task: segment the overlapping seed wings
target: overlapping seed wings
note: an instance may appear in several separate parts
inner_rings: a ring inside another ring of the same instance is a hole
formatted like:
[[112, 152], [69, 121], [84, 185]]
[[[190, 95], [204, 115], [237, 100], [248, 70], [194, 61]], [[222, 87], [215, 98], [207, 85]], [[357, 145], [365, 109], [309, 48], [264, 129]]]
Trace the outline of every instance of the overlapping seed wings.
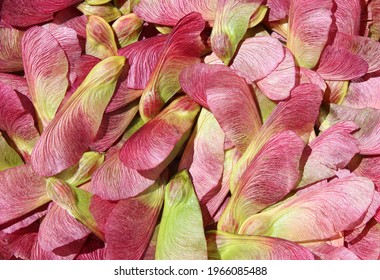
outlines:
[[380, 140], [379, 90], [380, 82], [379, 1], [334, 0], [217, 0], [203, 1], [155, 0], [17, 1], [3, 0], [0, 10], [0, 259], [236, 259], [378, 259], [380, 255], [379, 237], [380, 231]]

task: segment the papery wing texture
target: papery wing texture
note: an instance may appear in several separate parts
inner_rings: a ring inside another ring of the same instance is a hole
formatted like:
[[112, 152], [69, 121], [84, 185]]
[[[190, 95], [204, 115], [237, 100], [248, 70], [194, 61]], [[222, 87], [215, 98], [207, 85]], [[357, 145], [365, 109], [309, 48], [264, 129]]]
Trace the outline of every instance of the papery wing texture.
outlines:
[[34, 172], [30, 165], [24, 165], [26, 164], [8, 169], [0, 172], [0, 224], [3, 224], [30, 212], [50, 201], [50, 200], [46, 193], [46, 179], [39, 176]]
[[100, 59], [104, 59], [108, 57], [115, 56], [117, 55], [117, 47], [115, 39], [114, 33], [110, 25], [102, 18], [98, 16], [89, 16], [89, 18], [86, 27], [86, 34], [87, 32], [86, 40], [86, 54], [94, 56]]
[[90, 211], [90, 207], [92, 194], [86, 190], [70, 186], [62, 180], [52, 177], [47, 179], [46, 184], [46, 191], [49, 198], [62, 208], [69, 212], [71, 216], [78, 220], [80, 222], [87, 228], [93, 232], [96, 236], [103, 240], [104, 240], [104, 234], [97, 224], [93, 216]]
[[42, 221], [39, 229], [38, 236], [38, 242], [43, 249], [47, 251], [59, 251], [59, 248], [64, 246], [70, 244], [74, 243], [78, 254], [82, 246], [85, 241], [86, 237], [92, 232], [86, 227], [69, 214], [66, 210], [54, 203], [53, 202], [50, 206], [46, 216]]
[[326, 242], [315, 242], [310, 244], [306, 243], [302, 243], [302, 245], [309, 249], [315, 256], [315, 259], [328, 260], [358, 260], [360, 259], [354, 252], [347, 248], [343, 246], [334, 246]]
[[68, 77], [69, 79], [71, 87], [77, 79], [76, 66], [81, 56], [82, 50], [78, 37], [79, 36], [75, 29], [70, 27], [62, 26], [54, 26], [53, 24], [49, 24], [44, 26], [54, 37], [58, 42], [61, 47], [66, 54], [69, 65], [69, 75]]
[[326, 119], [321, 125], [321, 130], [324, 130], [332, 125], [342, 121], [352, 121], [361, 129], [354, 134], [358, 141], [359, 151], [360, 149], [360, 154], [367, 155], [374, 155], [379, 154], [380, 148], [380, 143], [378, 139], [380, 135], [379, 131], [380, 127], [379, 116], [380, 118], [380, 111], [372, 108], [356, 109], [341, 105], [331, 104], [330, 111]]
[[200, 56], [204, 46], [202, 42], [200, 34], [205, 27], [205, 23], [200, 14], [196, 13], [191, 13], [183, 18], [174, 28], [170, 35], [169, 34], [160, 57], [152, 73], [146, 88], [142, 94], [139, 105], [139, 111], [142, 118], [146, 121], [156, 116], [165, 104], [180, 88], [179, 79], [180, 72], [186, 67], [201, 61]]
[[380, 38], [380, 2], [379, 0], [375, 0], [371, 2], [372, 8], [372, 13], [373, 21], [370, 27], [371, 37], [376, 40], [379, 40]]
[[306, 159], [306, 163], [303, 170], [303, 175], [299, 187], [305, 186], [334, 176], [337, 170], [345, 168], [350, 161], [359, 151], [357, 140], [352, 134], [359, 129], [358, 126], [351, 122], [341, 122], [331, 127], [320, 135], [309, 144], [309, 149], [306, 149], [304, 156]]
[[249, 217], [259, 212], [263, 209], [279, 201], [295, 187], [300, 177], [299, 163], [305, 144], [293, 131], [286, 131], [273, 137], [267, 141], [249, 165], [234, 188], [231, 198], [218, 223], [218, 229], [232, 233], [236, 233], [245, 220]]
[[267, 0], [267, 5], [269, 8], [269, 21], [274, 21], [283, 19], [288, 15], [289, 11], [290, 3], [292, 1], [288, 0]]
[[9, 86], [0, 82], [0, 129], [6, 132], [8, 136], [12, 139], [23, 156], [27, 158], [28, 160], [34, 146], [39, 138], [39, 134], [34, 124], [34, 120], [29, 110], [25, 107], [18, 94]]
[[373, 40], [373, 39], [360, 36], [351, 36], [344, 33], [338, 32], [334, 39], [334, 44], [338, 47], [343, 47], [347, 49], [353, 53], [359, 56], [365, 61], [367, 62], [368, 66], [368, 73], [372, 73], [380, 70], [380, 63], [377, 58], [379, 57], [380, 53], [380, 42]]
[[139, 17], [145, 21], [164, 25], [173, 26], [178, 23], [178, 21], [186, 15], [192, 12], [197, 12], [201, 14], [203, 18], [207, 21], [212, 21], [215, 19], [215, 15], [217, 7], [217, 0], [204, 1], [202, 0], [191, 0], [184, 2], [180, 0], [170, 0], [166, 1], [154, 0], [140, 0], [139, 4], [135, 6], [134, 11]]
[[121, 13], [119, 9], [118, 9], [110, 3], [107, 3], [103, 5], [90, 5], [85, 2], [84, 2], [77, 6], [77, 9], [81, 11], [84, 15], [91, 16], [93, 15], [96, 16], [102, 17], [105, 21], [110, 22], [114, 21], [115, 20], [121, 16]]
[[206, 105], [214, 115], [226, 135], [242, 153], [246, 150], [254, 135], [261, 128], [261, 122], [256, 105], [249, 88], [244, 79], [235, 74], [232, 70], [220, 65], [215, 65], [197, 64], [186, 69], [182, 72], [180, 78], [182, 87], [188, 95], [201, 104], [206, 103]]
[[358, 55], [352, 53], [345, 48], [332, 46], [327, 46], [322, 53], [317, 71], [318, 74], [326, 80], [334, 80], [343, 81], [358, 78], [364, 75], [368, 70], [368, 63]]
[[135, 196], [143, 191], [153, 184], [156, 176], [151, 177], [145, 176], [134, 169], [125, 166], [120, 159], [118, 153], [117, 153], [107, 159], [103, 165], [95, 172], [92, 182], [93, 182], [93, 192], [103, 198], [111, 200], [117, 200], [124, 199]]
[[41, 129], [45, 128], [54, 118], [58, 108], [65, 95], [69, 84], [68, 78], [69, 65], [66, 54], [59, 43], [49, 31], [42, 27], [32, 27], [27, 31], [23, 37], [22, 43], [23, 61], [25, 69], [25, 75], [29, 87], [31, 99], [35, 107], [40, 124]]
[[145, 89], [148, 84], [150, 78], [161, 56], [166, 41], [168, 36], [166, 35], [162, 35], [148, 38], [134, 43], [127, 46], [123, 48], [119, 49], [118, 54], [126, 57], [130, 66], [130, 67], [127, 79], [127, 87], [133, 89]]
[[[203, 108], [200, 114], [196, 125], [182, 156], [179, 166], [179, 170], [187, 169], [190, 173], [196, 194], [200, 202], [202, 208], [204, 208], [209, 200], [215, 195], [220, 188], [220, 182], [223, 174], [224, 154], [224, 144], [225, 136], [216, 119], [208, 110]], [[206, 209], [202, 209], [202, 212], [207, 211]]]
[[335, 13], [334, 11], [335, 22], [338, 31], [351, 35], [358, 35], [360, 30], [361, 13], [361, 9], [362, 9], [360, 0], [335, 0], [336, 8]]
[[352, 108], [363, 109], [369, 107], [377, 109], [380, 109], [380, 98], [378, 94], [378, 90], [380, 87], [380, 77], [373, 74], [368, 74], [358, 79], [354, 80], [353, 79], [350, 83], [347, 94], [341, 104]]
[[13, 26], [22, 27], [26, 27], [40, 23], [48, 21], [53, 19], [53, 14], [58, 11], [59, 11], [76, 4], [79, 4], [83, 0], [70, 0], [66, 1], [54, 0], [19, 0], [21, 1], [4, 0], [1, 11], [1, 16], [3, 20]]
[[100, 126], [103, 114], [113, 94], [117, 80], [124, 65], [125, 61], [125, 57], [115, 56], [104, 60], [97, 64], [91, 71], [87, 77], [61, 109], [58, 114], [45, 130], [34, 148], [32, 155], [32, 161], [34, 170], [39, 174], [46, 176], [54, 175], [76, 163], [87, 149], [95, 138]]
[[332, 21], [332, 14], [333, 0], [324, 0], [320, 1], [314, 0], [291, 0], [289, 11], [289, 29], [287, 46], [292, 52], [298, 65], [299, 66], [311, 69], [315, 67], [318, 61], [322, 51], [327, 42], [330, 28]]
[[[344, 178], [334, 180], [324, 187], [322, 186], [318, 187], [287, 200], [279, 205], [261, 213], [252, 216], [246, 220], [239, 230], [239, 234], [262, 235], [276, 237], [298, 242], [303, 241], [319, 240], [332, 237], [341, 231], [354, 229], [360, 223], [373, 199], [374, 191], [374, 186], [372, 182], [364, 177], [349, 176]], [[323, 215], [323, 213], [329, 213], [329, 215]]]
[[255, 82], [264, 78], [274, 71], [285, 58], [285, 50], [280, 42], [276, 39], [270, 37], [266, 37], [255, 37], [244, 40], [239, 49], [231, 65], [231, 68], [235, 69], [241, 73], [250, 83]]
[[23, 70], [23, 66], [21, 52], [21, 42], [24, 32], [11, 27], [4, 26], [0, 26], [0, 37], [2, 38], [0, 42], [0, 72], [8, 72], [21, 71]]
[[294, 58], [292, 54], [289, 49], [285, 48], [285, 55], [284, 59], [280, 63], [272, 72], [262, 79], [256, 82], [260, 89], [266, 96], [272, 100], [283, 100], [289, 97], [292, 89], [296, 86], [296, 71]]
[[76, 187], [81, 185], [85, 183], [90, 180], [93, 174], [99, 167], [104, 161], [104, 155], [93, 151], [90, 151], [83, 154], [83, 155], [77, 164], [67, 169], [55, 176], [57, 178], [61, 179], [65, 181], [70, 185]]
[[210, 38], [213, 51], [226, 65], [228, 65], [235, 52], [240, 40], [242, 39], [248, 28], [250, 19], [253, 14], [259, 7], [262, 1], [260, 0], [242, 0], [238, 1], [232, 0], [217, 0], [217, 7], [214, 24]]
[[200, 206], [192, 185], [188, 172], [185, 169], [173, 177], [165, 188], [165, 202], [158, 234], [156, 249], [156, 259], [189, 259], [207, 259], [207, 249]]
[[287, 100], [280, 102], [276, 107], [263, 125], [259, 132], [255, 136], [245, 152], [234, 167], [231, 180], [231, 185], [236, 185], [239, 179], [262, 146], [273, 136], [281, 132], [288, 130], [292, 130], [307, 143], [311, 132], [313, 130], [314, 124], [319, 113], [319, 109], [322, 99], [322, 92], [320, 88], [313, 84], [303, 84], [293, 89], [291, 93], [291, 97]]
[[127, 140], [120, 152], [120, 158], [127, 167], [139, 170], [146, 170], [158, 168], [162, 171], [166, 166], [159, 165], [167, 165], [174, 158], [176, 153], [178, 153], [178, 149], [189, 136], [196, 117], [200, 109], [198, 105], [188, 97], [184, 96], [175, 100], [156, 117], [147, 123]]
[[115, 32], [117, 40], [120, 46], [120, 47], [124, 47], [132, 43], [136, 42], [139, 38], [141, 31], [142, 31], [143, 21], [133, 13], [129, 14], [127, 14], [122, 16], [115, 21], [112, 25], [112, 28]]
[[117, 141], [127, 128], [135, 116], [138, 111], [138, 102], [134, 102], [116, 111], [110, 112], [105, 114], [102, 121], [100, 128], [94, 141], [91, 145], [91, 149], [103, 152], [107, 150]]
[[114, 209], [108, 218], [106, 225], [105, 236], [107, 243], [107, 259], [125, 259], [129, 260], [141, 258], [147, 248], [152, 235], [163, 203], [164, 191], [162, 185], [164, 183], [159, 180], [144, 193], [138, 196], [119, 201]]
[[0, 73], [0, 81], [10, 87], [17, 92], [18, 92], [25, 96], [29, 99], [31, 99], [27, 82], [25, 78], [17, 75], [5, 73]]
[[307, 249], [297, 244], [284, 239], [261, 236], [252, 236], [231, 234], [221, 231], [211, 231], [206, 234], [207, 239], [208, 253], [210, 259], [233, 260], [313, 260], [314, 258], [313, 254]]
[[344, 238], [347, 243], [347, 247], [363, 260], [375, 260], [379, 259], [380, 255], [380, 245], [378, 241], [380, 238], [380, 224], [376, 220], [372, 219], [371, 221], [366, 224], [366, 225], [351, 232]]

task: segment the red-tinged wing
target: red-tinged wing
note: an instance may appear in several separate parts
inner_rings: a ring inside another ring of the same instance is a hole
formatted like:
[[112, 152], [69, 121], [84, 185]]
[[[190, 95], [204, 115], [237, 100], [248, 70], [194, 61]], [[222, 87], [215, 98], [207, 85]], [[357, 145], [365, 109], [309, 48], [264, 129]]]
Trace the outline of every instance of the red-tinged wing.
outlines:
[[190, 173], [196, 194], [200, 202], [202, 213], [204, 217], [210, 216], [211, 213], [208, 213], [207, 204], [219, 191], [223, 171], [224, 157], [224, 144], [225, 136], [217, 121], [213, 115], [205, 109], [202, 109], [192, 135], [183, 153], [178, 170], [187, 169]]
[[280, 63], [271, 73], [264, 78], [256, 82], [261, 91], [269, 98], [277, 101], [286, 99], [290, 96], [291, 90], [295, 87], [296, 83], [296, 70], [294, 58], [292, 54], [289, 49], [285, 48], [285, 55], [284, 59]]
[[260, 140], [269, 138], [275, 134], [287, 130], [293, 130], [306, 142], [307, 142], [319, 112], [319, 107], [322, 100], [322, 92], [320, 88], [313, 84], [303, 84], [294, 88], [291, 92], [291, 97], [287, 100], [280, 102], [266, 121], [257, 137]]
[[284, 239], [261, 236], [251, 236], [230, 234], [222, 231], [211, 231], [206, 234], [209, 259], [217, 260], [313, 260], [314, 258], [313, 254], [307, 249], [297, 244]]
[[137, 41], [138, 41], [141, 32], [143, 27], [143, 21], [133, 13], [129, 14], [126, 14], [122, 16], [118, 19], [112, 24], [112, 28], [114, 31], [116, 35], [117, 40], [120, 46], [120, 47], [124, 47], [128, 45]]
[[128, 87], [129, 68], [125, 67], [119, 78], [118, 82], [116, 86], [114, 95], [113, 96], [106, 109], [106, 113], [111, 113], [109, 112], [115, 111], [129, 105], [131, 106], [130, 102], [131, 103], [136, 100], [140, 98], [143, 92], [143, 90], [139, 90], [128, 88]]
[[298, 65], [299, 66], [311, 69], [317, 65], [321, 54], [327, 42], [332, 21], [332, 16], [333, 0], [290, 0], [289, 17], [289, 21], [287, 46], [293, 54]]
[[265, 208], [279, 201], [289, 193], [296, 185], [300, 177], [300, 168], [299, 163], [305, 144], [293, 131], [286, 131], [275, 136], [268, 140], [255, 157], [249, 164], [234, 188], [231, 198], [218, 223], [218, 229], [232, 233], [236, 233], [245, 220]]
[[120, 152], [120, 158], [127, 167], [139, 170], [148, 170], [155, 169], [160, 174], [174, 158], [186, 139], [190, 136], [191, 130], [194, 124], [200, 108], [197, 104], [188, 97], [184, 96], [175, 100], [156, 117], [147, 123], [126, 141]]
[[212, 21], [215, 19], [215, 15], [217, 7], [217, 0], [204, 1], [202, 0], [190, 0], [186, 1], [186, 3], [180, 0], [170, 0], [166, 1], [154, 0], [141, 0], [137, 6], [135, 6], [134, 11], [139, 17], [145, 21], [163, 25], [173, 26], [177, 24], [179, 20], [188, 14], [192, 12], [197, 12], [201, 14], [203, 18], [207, 21]]
[[372, 201], [374, 194], [374, 186], [372, 182], [366, 178], [351, 175], [343, 178], [333, 180], [326, 185], [322, 185], [311, 190], [294, 196], [287, 200], [272, 207], [268, 210], [252, 216], [246, 220], [239, 230], [239, 234], [258, 235], [262, 235], [283, 238], [295, 242], [319, 240], [330, 238], [342, 231], [351, 230], [360, 224]]
[[372, 15], [373, 21], [370, 27], [371, 37], [372, 38], [378, 41], [380, 40], [380, 1], [378, 0], [373, 0], [375, 1], [371, 1], [370, 3], [372, 10]]
[[326, 242], [316, 242], [314, 243], [302, 243], [302, 245], [309, 249], [315, 256], [317, 260], [360, 260], [360, 259], [354, 252], [347, 248], [343, 246], [334, 246]]
[[[250, 83], [255, 82], [264, 78], [274, 71], [285, 58], [285, 50], [282, 45], [278, 40], [268, 36], [259, 36], [245, 39], [239, 47], [231, 63], [230, 67], [235, 70]], [[223, 62], [218, 58], [214, 52], [204, 60], [205, 62], [211, 64], [223, 64]]]
[[70, 251], [73, 247], [65, 246], [64, 250], [57, 253], [50, 251], [46, 251], [42, 249], [38, 242], [38, 234], [37, 232], [38, 228], [36, 223], [21, 232], [13, 234], [2, 236], [2, 240], [3, 238], [7, 244], [8, 249], [14, 257], [27, 260], [71, 260], [75, 257], [75, 253]]
[[[42, 206], [25, 215], [20, 218], [17, 219], [16, 222], [13, 221], [8, 224], [2, 225], [1, 227], [3, 232], [8, 234], [17, 233], [17, 234], [23, 231], [28, 229], [31, 225], [40, 219], [45, 217], [47, 212], [48, 204], [46, 204]], [[12, 224], [9, 226], [7, 225]]]
[[106, 248], [104, 242], [99, 239], [95, 236], [94, 235], [90, 235], [87, 239], [81, 250], [81, 251], [75, 258], [75, 260], [106, 260]]
[[93, 16], [93, 15], [102, 17], [102, 18], [108, 22], [111, 22], [117, 19], [121, 16], [121, 11], [117, 8], [111, 3], [107, 3], [103, 5], [90, 5], [86, 2], [82, 2], [80, 5], [76, 6], [77, 9], [87, 16]]
[[351, 232], [347, 232], [347, 235], [345, 236], [345, 240], [347, 243], [347, 247], [363, 260], [378, 260], [380, 256], [380, 243], [378, 242], [380, 239], [380, 223], [379, 224], [374, 218], [362, 227], [355, 230]]
[[109, 113], [115, 111], [124, 107], [128, 105], [141, 97], [143, 90], [136, 90], [127, 88], [127, 83], [125, 82], [121, 82], [117, 87], [114, 95], [107, 107], [106, 109], [106, 113]]
[[320, 129], [324, 130], [333, 125], [339, 122], [344, 121], [352, 121], [361, 129], [354, 134], [358, 141], [359, 148], [360, 154], [367, 155], [376, 155], [380, 154], [380, 143], [379, 139], [380, 135], [380, 110], [374, 109], [372, 108], [356, 109], [341, 105], [331, 104], [330, 108], [330, 112], [325, 120], [321, 125]]
[[155, 228], [151, 238], [148, 246], [141, 259], [144, 260], [155, 260], [155, 256], [157, 241], [159, 227], [159, 223]]
[[86, 37], [86, 25], [88, 20], [87, 16], [83, 14], [75, 7], [69, 7], [56, 13], [52, 22], [52, 24], [56, 24], [60, 26], [68, 27], [74, 29], [78, 35], [78, 39], [83, 42]]
[[362, 8], [360, 0], [334, 0], [336, 6], [336, 10], [334, 11], [335, 23], [338, 31], [341, 32], [352, 35], [359, 35], [360, 29]]
[[358, 78], [362, 76], [367, 73], [368, 69], [368, 63], [358, 55], [355, 54], [342, 47], [334, 46], [327, 46], [322, 53], [318, 67], [316, 71], [318, 74], [326, 80], [334, 80], [343, 81]]
[[357, 55], [367, 62], [368, 66], [368, 73], [372, 73], [380, 70], [380, 63], [378, 59], [380, 55], [380, 42], [374, 40], [370, 38], [359, 36], [353, 36], [339, 32], [335, 36], [333, 45], [337, 47], [345, 48], [351, 52]]
[[8, 169], [0, 172], [0, 224], [4, 224], [32, 211], [50, 201], [50, 200], [46, 193], [46, 180], [33, 172], [32, 168], [28, 165], [23, 165]]
[[1, 16], [4, 21], [12, 25], [12, 26], [25, 27], [48, 21], [53, 19], [53, 14], [58, 11], [62, 10], [68, 7], [78, 4], [83, 1], [79, 0], [70, 0], [66, 1], [56, 0], [19, 0], [21, 1], [4, 0], [3, 5], [1, 11]]
[[39, 134], [35, 126], [33, 116], [29, 112], [15, 91], [8, 86], [0, 82], [0, 129], [6, 132], [10, 138], [14, 141], [23, 156], [28, 160], [34, 146], [39, 138]]
[[239, 72], [249, 83], [255, 82], [264, 78], [274, 71], [285, 58], [285, 50], [282, 45], [278, 40], [271, 37], [252, 37], [244, 40], [232, 62], [231, 67]]
[[5, 26], [0, 26], [0, 39], [1, 37], [0, 46], [0, 72], [8, 72], [23, 71], [23, 65], [21, 51], [21, 42], [24, 32], [11, 27]]
[[108, 57], [117, 55], [117, 47], [114, 33], [110, 25], [102, 18], [98, 16], [89, 16], [88, 21], [86, 27], [86, 54], [91, 55], [100, 59], [104, 59]]
[[164, 192], [162, 187], [162, 183], [158, 182], [144, 193], [136, 197], [120, 200], [108, 218], [106, 225], [105, 234], [107, 245], [107, 259], [115, 259], [136, 260], [142, 257], [148, 245], [153, 233], [163, 202]]
[[245, 152], [234, 167], [231, 177], [231, 186], [235, 186], [237, 182], [257, 153], [260, 149], [270, 138], [279, 133], [289, 130], [293, 131], [307, 143], [309, 139], [310, 134], [313, 130], [315, 122], [319, 113], [319, 109], [322, 99], [322, 91], [317, 85], [311, 84], [303, 84], [294, 88], [291, 93], [291, 97], [285, 101], [279, 102], [271, 114], [261, 128], [258, 133], [254, 136], [252, 141]]
[[188, 96], [202, 106], [202, 107], [209, 108], [207, 101], [207, 85], [210, 80], [210, 76], [214, 73], [225, 71], [229, 71], [233, 75], [237, 76], [233, 71], [229, 70], [226, 66], [220, 65], [213, 65], [197, 64], [184, 69], [180, 75], [180, 83], [183, 90]]
[[85, 241], [87, 236], [92, 232], [89, 229], [80, 223], [65, 210], [53, 202], [48, 209], [46, 217], [42, 221], [38, 233], [38, 242], [42, 249], [48, 251], [58, 251], [59, 253], [61, 247], [74, 243], [78, 254]]
[[91, 149], [96, 151], [103, 152], [109, 149], [119, 138], [124, 132], [127, 128], [138, 111], [138, 103], [134, 102], [127, 106], [118, 110], [108, 113], [104, 113], [103, 119], [96, 137], [94, 141], [91, 145]]
[[289, 14], [290, 2], [292, 1], [288, 0], [267, 0], [267, 5], [269, 8], [269, 21], [275, 21], [283, 19]]
[[261, 120], [254, 100], [250, 89], [245, 80], [237, 75], [234, 71], [224, 66], [218, 65], [197, 64], [184, 70], [181, 74], [181, 84], [186, 93], [195, 100], [201, 103], [206, 102], [207, 106], [214, 115], [225, 134], [227, 138], [231, 140], [242, 154], [245, 151], [255, 135], [261, 126]]
[[93, 186], [93, 193], [104, 199], [111, 200], [117, 200], [124, 199], [135, 196], [143, 191], [153, 184], [158, 175], [152, 174], [146, 174], [134, 169], [128, 167], [123, 164], [119, 157], [119, 153], [116, 153], [106, 160], [102, 166], [97, 170], [93, 176], [92, 182]]
[[17, 92], [18, 92], [31, 99], [27, 82], [25, 78], [17, 75], [10, 74], [4, 73], [0, 73], [0, 79], [1, 83], [5, 84]]
[[52, 34], [66, 54], [69, 65], [69, 80], [71, 85], [74, 83], [77, 77], [76, 72], [76, 66], [81, 56], [82, 50], [80, 43], [78, 39], [78, 35], [76, 31], [72, 28], [64, 26], [55, 26], [51, 23], [48, 28], [49, 32]]
[[380, 109], [380, 97], [378, 93], [378, 89], [380, 88], [380, 76], [373, 74], [367, 74], [359, 79], [353, 80], [350, 83], [347, 94], [345, 98], [342, 103], [342, 105], [358, 109], [364, 109], [368, 107], [374, 108], [376, 109]]
[[200, 61], [201, 51], [205, 48], [200, 35], [205, 27], [205, 22], [199, 13], [191, 13], [183, 18], [174, 28], [167, 38], [160, 57], [151, 75], [148, 83], [142, 94], [139, 105], [139, 109], [140, 115], [144, 121], [151, 119], [157, 115], [165, 105], [181, 87], [179, 81], [179, 77], [180, 73], [183, 69]]
[[119, 56], [108, 58], [102, 61], [95, 66], [75, 92], [60, 110], [55, 118], [43, 132], [32, 153], [32, 162], [34, 170], [39, 174], [43, 176], [52, 176], [73, 165], [78, 161], [94, 140], [101, 124], [103, 114], [113, 94], [117, 81], [125, 62], [125, 58]]
[[[91, 199], [90, 208], [89, 208], [91, 213], [96, 221], [97, 224], [102, 231], [105, 232], [105, 226], [107, 221], [110, 214], [116, 206], [118, 202], [114, 201], [105, 200], [100, 197], [96, 195], [93, 195]], [[92, 192], [93, 191], [93, 187], [92, 186], [91, 191]]]
[[90, 210], [91, 199], [93, 194], [84, 189], [87, 188], [87, 184], [80, 188], [75, 187], [68, 184], [65, 181], [51, 177], [46, 180], [46, 191], [50, 199], [62, 208], [66, 210], [69, 214], [81, 223], [87, 228], [93, 232], [96, 236], [103, 240], [104, 240], [104, 233], [97, 224]]
[[359, 151], [357, 140], [355, 138], [352, 134], [359, 129], [353, 122], [341, 122], [329, 128], [310, 143], [307, 149], [305, 149], [304, 156], [306, 163], [303, 170], [303, 175], [299, 187], [305, 186], [326, 179], [328, 179], [334, 176], [337, 170], [345, 168], [350, 161]]
[[216, 194], [207, 202], [206, 207], [208, 212], [210, 216], [203, 216], [204, 223], [205, 225], [215, 223], [220, 219], [221, 215], [226, 207], [230, 198], [229, 193], [233, 193], [234, 189], [230, 187], [230, 180], [232, 169], [238, 159], [240, 155], [236, 148], [225, 151], [225, 157], [223, 167], [223, 172], [220, 184], [220, 188]]
[[311, 83], [317, 85], [321, 88], [324, 93], [327, 88], [327, 87], [326, 83], [322, 77], [316, 72], [307, 68], [300, 67], [298, 72], [297, 74], [299, 75], [300, 83], [301, 84]]
[[[378, 156], [364, 156], [359, 160], [358, 164], [355, 168], [354, 172], [359, 176], [367, 177], [368, 178], [373, 181], [378, 191], [380, 190], [380, 171], [378, 167], [380, 164], [380, 157]], [[355, 163], [354, 160], [353, 163]]]
[[25, 75], [29, 87], [31, 99], [36, 110], [41, 132], [50, 123], [55, 116], [58, 108], [64, 97], [69, 85], [68, 77], [69, 65], [66, 54], [56, 38], [45, 28], [36, 26], [29, 29], [22, 38], [22, 47], [23, 61], [25, 69]]
[[159, 60], [163, 50], [166, 41], [168, 37], [167, 35], [159, 35], [161, 36], [156, 36], [139, 41], [129, 45], [123, 48], [119, 49], [118, 54], [126, 57], [128, 61], [130, 67], [127, 80], [127, 87], [133, 89], [145, 89], [148, 84], [151, 75], [155, 67]]

